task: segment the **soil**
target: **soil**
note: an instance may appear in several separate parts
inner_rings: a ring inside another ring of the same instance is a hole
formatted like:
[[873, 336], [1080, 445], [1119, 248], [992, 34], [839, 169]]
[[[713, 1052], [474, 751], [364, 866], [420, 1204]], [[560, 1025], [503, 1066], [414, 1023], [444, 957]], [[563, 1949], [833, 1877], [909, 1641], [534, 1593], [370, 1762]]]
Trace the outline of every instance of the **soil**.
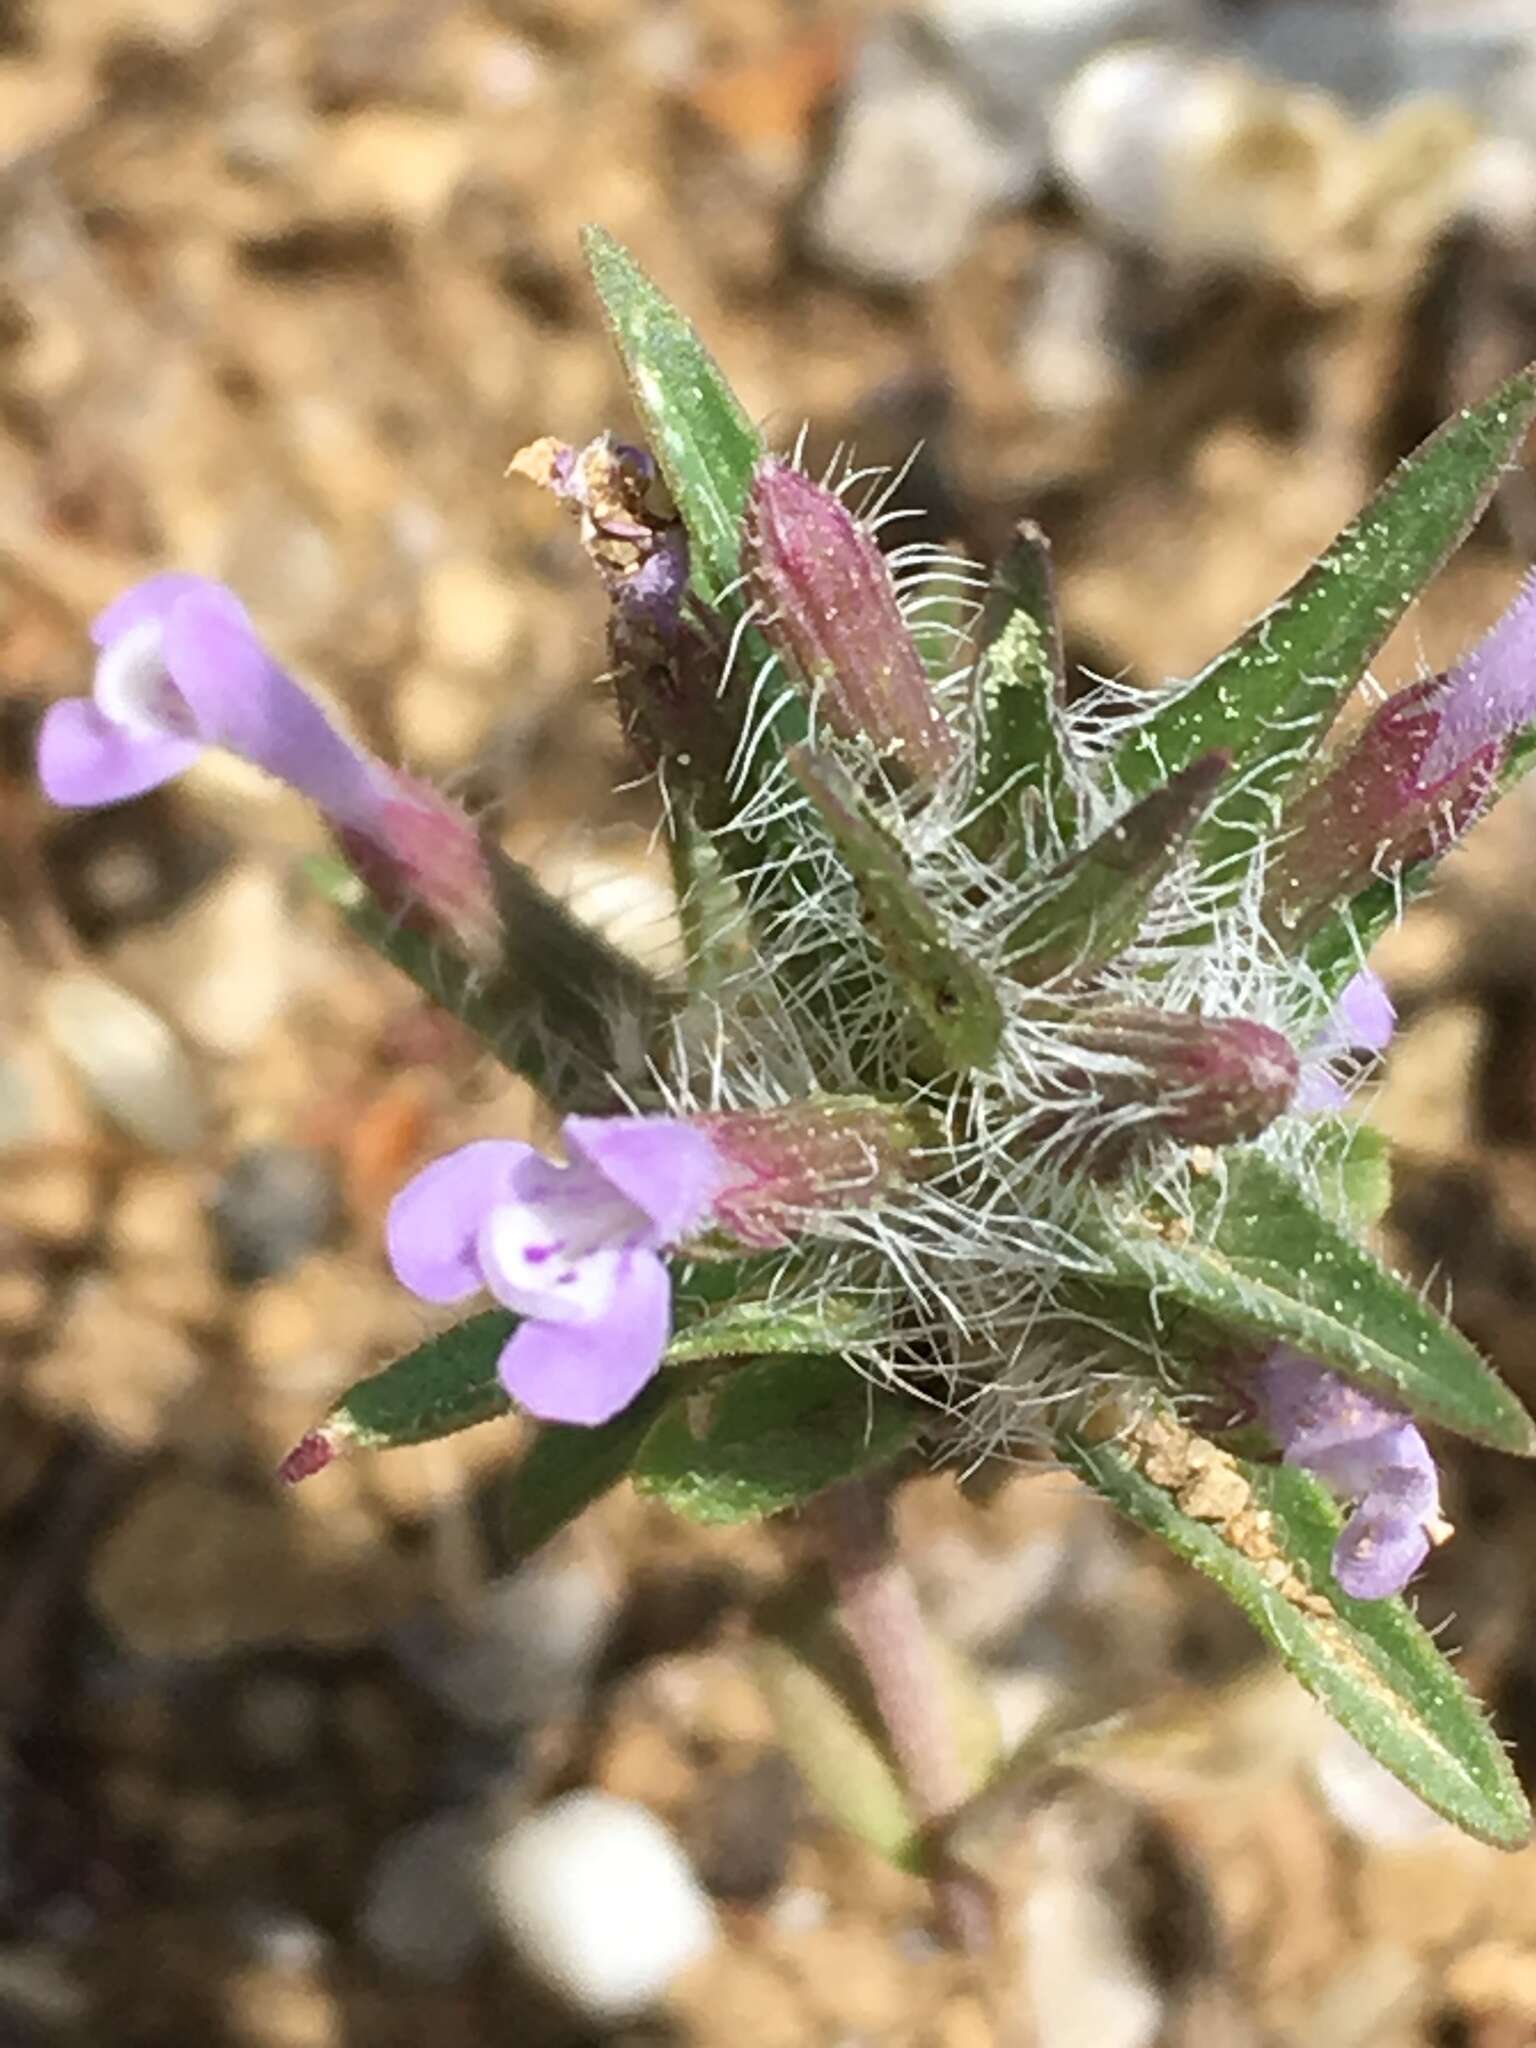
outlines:
[[[800, 219], [867, 16], [814, 1], [714, 0], [645, 11], [611, 0], [0, 0], [0, 771], [0, 1406], [0, 2041], [166, 2048], [481, 2048], [597, 2039], [533, 1988], [496, 1942], [386, 1938], [378, 1875], [389, 1849], [429, 1815], [466, 1810], [490, 1833], [529, 1801], [583, 1782], [645, 1802], [675, 1827], [716, 1900], [722, 1939], [648, 2018], [601, 2036], [625, 2043], [1071, 2048], [1071, 2043], [1496, 2048], [1536, 2041], [1536, 1851], [1512, 1858], [1406, 1822], [1216, 1598], [1055, 1476], [915, 1484], [903, 1508], [906, 1544], [934, 1615], [990, 1671], [999, 1712], [1020, 1736], [1066, 1702], [1085, 1720], [1135, 1707], [1135, 1731], [992, 1813], [1006, 1939], [980, 1962], [944, 1951], [925, 1890], [828, 1825], [785, 1760], [752, 1675], [752, 1621], [798, 1566], [793, 1533], [688, 1528], [624, 1491], [595, 1509], [559, 1552], [612, 1611], [597, 1667], [510, 1732], [445, 1679], [442, 1642], [475, 1635], [495, 1573], [495, 1487], [518, 1447], [512, 1425], [337, 1467], [284, 1493], [275, 1464], [343, 1388], [427, 1327], [383, 1266], [380, 1213], [411, 1167], [466, 1136], [529, 1131], [534, 1101], [338, 929], [302, 879], [321, 838], [300, 805], [225, 762], [112, 813], [64, 817], [32, 792], [27, 765], [40, 711], [86, 678], [90, 614], [137, 576], [172, 563], [228, 578], [283, 657], [332, 688], [371, 740], [494, 815], [511, 850], [640, 952], [669, 942], [651, 796], [625, 764], [603, 688], [600, 598], [556, 509], [503, 469], [539, 433], [580, 441], [630, 416], [576, 246], [584, 221], [611, 228], [691, 312], [771, 438], [898, 463], [925, 437], [901, 492], [933, 534], [984, 556], [1027, 514], [1054, 534], [1072, 659], [1143, 680], [1190, 672], [1290, 579], [1422, 431], [1536, 350], [1536, 305], [1517, 258], [1465, 229], [1438, 237], [1393, 281], [1178, 280], [1126, 251], [1114, 377], [1073, 407], [1044, 401], [1021, 351], [1021, 307], [1048, 252], [1089, 238], [1059, 197], [989, 217], [934, 284], [898, 293], [863, 288], [807, 255]], [[1521, 799], [1480, 829], [1381, 955], [1405, 1022], [1378, 1105], [1400, 1148], [1395, 1245], [1521, 1390], [1536, 1399], [1536, 917], [1527, 880], [1531, 808]], [[1418, 1598], [1495, 1710], [1522, 1769], [1536, 1769], [1536, 1481], [1512, 1461], [1446, 1446], [1452, 1542], [1431, 1561]], [[1511, 476], [1487, 525], [1386, 652], [1384, 681], [1445, 660], [1500, 609], [1536, 530], [1531, 480]], [[93, 1068], [92, 992], [104, 979], [160, 1021], [148, 1078]]]

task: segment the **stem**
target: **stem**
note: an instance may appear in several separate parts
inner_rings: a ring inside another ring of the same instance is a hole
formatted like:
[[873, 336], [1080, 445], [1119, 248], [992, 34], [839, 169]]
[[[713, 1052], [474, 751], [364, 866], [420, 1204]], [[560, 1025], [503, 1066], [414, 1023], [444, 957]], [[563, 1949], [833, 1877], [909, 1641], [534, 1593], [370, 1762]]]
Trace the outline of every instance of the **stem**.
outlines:
[[974, 1952], [991, 1945], [991, 1898], [979, 1878], [948, 1859], [942, 1830], [973, 1792], [959, 1755], [945, 1682], [910, 1575], [897, 1553], [887, 1486], [878, 1478], [845, 1481], [820, 1497], [811, 1515], [832, 1581], [837, 1617], [866, 1677], [918, 1826], [926, 1839], [937, 1903], [955, 1942]]

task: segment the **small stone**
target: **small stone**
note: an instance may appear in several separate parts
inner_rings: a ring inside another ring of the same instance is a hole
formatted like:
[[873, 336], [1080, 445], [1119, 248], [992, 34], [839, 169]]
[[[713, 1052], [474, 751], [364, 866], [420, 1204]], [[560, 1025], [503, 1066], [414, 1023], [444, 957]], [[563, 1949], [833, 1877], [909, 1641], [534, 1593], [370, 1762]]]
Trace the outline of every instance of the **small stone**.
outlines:
[[476, 680], [437, 666], [416, 667], [400, 679], [391, 701], [394, 730], [400, 754], [418, 772], [445, 778], [460, 775], [482, 753], [493, 721], [495, 706]]
[[93, 1168], [78, 1159], [54, 1158], [28, 1161], [8, 1161], [0, 1175], [0, 1227], [5, 1227], [38, 1244], [65, 1249], [84, 1243], [95, 1227], [99, 1195], [99, 1177]]
[[140, 1656], [196, 1659], [279, 1645], [342, 1647], [362, 1643], [398, 1619], [406, 1588], [375, 1519], [356, 1501], [339, 1501], [333, 1490], [321, 1507], [306, 1510], [302, 1495], [242, 1491], [197, 1474], [168, 1469], [151, 1476], [95, 1551], [89, 1581], [89, 1599], [101, 1619], [127, 1649]]
[[194, 1045], [218, 1057], [238, 1057], [250, 1051], [312, 978], [322, 954], [316, 940], [302, 925], [280, 877], [266, 866], [240, 867], [168, 922], [132, 935], [114, 950], [113, 963], [138, 986], [154, 991], [166, 1014]]
[[488, 672], [499, 672], [512, 652], [524, 609], [518, 591], [488, 563], [474, 556], [451, 557], [435, 565], [422, 580], [421, 621], [424, 644], [436, 658], [452, 668]]
[[1020, 184], [1015, 153], [990, 133], [967, 101], [898, 21], [875, 31], [860, 54], [827, 168], [811, 199], [805, 224], [813, 250], [825, 262], [863, 281], [915, 288], [939, 276], [958, 260], [988, 210]]
[[701, 1879], [713, 1896], [733, 1902], [758, 1905], [771, 1901], [785, 1881], [795, 1833], [803, 1805], [801, 1780], [789, 1758], [779, 1751], [769, 1751], [739, 1769], [711, 1781], [693, 1832], [695, 1856]]
[[238, 1156], [224, 1175], [213, 1198], [209, 1212], [222, 1271], [231, 1284], [249, 1286], [285, 1273], [330, 1237], [338, 1221], [339, 1195], [334, 1163], [327, 1155], [291, 1146], [273, 1145], [250, 1149]]
[[40, 1274], [26, 1267], [0, 1268], [0, 1332], [11, 1337], [29, 1336], [41, 1325], [49, 1306], [50, 1292], [46, 1282]]
[[579, 1564], [540, 1560], [483, 1587], [463, 1622], [437, 1609], [398, 1632], [396, 1644], [409, 1671], [453, 1716], [470, 1727], [491, 1732], [534, 1726], [578, 1710], [614, 1619], [614, 1602], [605, 1588]]
[[200, 1143], [206, 1126], [204, 1098], [198, 1075], [176, 1037], [159, 1014], [102, 976], [81, 972], [56, 976], [45, 986], [39, 1007], [44, 1030], [98, 1105], [126, 1134], [152, 1149], [170, 1153], [192, 1150]]
[[646, 2012], [685, 1968], [708, 1952], [717, 1938], [713, 1912], [676, 1840], [646, 1808], [591, 1791], [572, 1792], [517, 1823], [486, 1851], [484, 1879], [499, 1927], [531, 1975], [586, 2019], [614, 2021]]
[[28, 1371], [28, 1396], [43, 1412], [58, 1416], [129, 1450], [146, 1451], [159, 1444], [168, 1421], [202, 1380], [202, 1363], [184, 1331], [127, 1305], [118, 1288], [94, 1279], [77, 1291], [49, 1349]]
[[481, 1877], [485, 1824], [478, 1812], [450, 1810], [400, 1832], [385, 1845], [370, 1874], [360, 1916], [360, 1933], [376, 1954], [393, 1967], [436, 1982], [450, 1982], [462, 1973], [486, 1939], [488, 1929]]

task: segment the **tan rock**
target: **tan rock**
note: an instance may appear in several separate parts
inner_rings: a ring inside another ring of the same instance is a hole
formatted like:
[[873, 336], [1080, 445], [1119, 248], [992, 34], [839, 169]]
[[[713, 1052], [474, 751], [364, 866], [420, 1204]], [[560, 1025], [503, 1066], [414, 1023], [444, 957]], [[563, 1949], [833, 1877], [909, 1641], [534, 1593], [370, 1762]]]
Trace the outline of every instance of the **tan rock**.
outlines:
[[422, 586], [422, 634], [427, 647], [438, 660], [451, 667], [489, 672], [498, 670], [509, 658], [522, 621], [523, 605], [519, 591], [489, 563], [475, 556], [461, 555], [439, 562], [427, 573]]
[[8, 1161], [0, 1175], [0, 1227], [7, 1227], [38, 1243], [64, 1248], [78, 1245], [90, 1236], [96, 1221], [100, 1181], [95, 1168], [77, 1157], [57, 1156]]
[[44, 1411], [103, 1436], [123, 1449], [145, 1451], [155, 1448], [170, 1428], [178, 1410], [190, 1401], [203, 1376], [202, 1361], [184, 1330], [128, 1304], [117, 1287], [99, 1278], [87, 1281], [74, 1297], [51, 1348], [28, 1370], [28, 1397]]
[[196, 1658], [278, 1643], [338, 1646], [367, 1640], [402, 1614], [410, 1593], [375, 1520], [336, 1485], [316, 1484], [312, 1506], [298, 1492], [246, 1491], [202, 1475], [167, 1470], [149, 1479], [96, 1552], [89, 1580], [90, 1599], [103, 1622], [137, 1655]]

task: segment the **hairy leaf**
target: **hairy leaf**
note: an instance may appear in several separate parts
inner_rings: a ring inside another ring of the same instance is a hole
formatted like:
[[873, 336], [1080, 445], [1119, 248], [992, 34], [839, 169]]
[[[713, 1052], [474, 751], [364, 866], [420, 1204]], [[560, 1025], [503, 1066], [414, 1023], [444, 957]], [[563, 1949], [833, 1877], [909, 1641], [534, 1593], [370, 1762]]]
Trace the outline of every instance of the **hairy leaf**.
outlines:
[[826, 824], [853, 875], [867, 913], [895, 974], [932, 1041], [948, 1063], [961, 1067], [985, 1066], [996, 1054], [1003, 1024], [1000, 1000], [988, 976], [949, 934], [911, 879], [902, 850], [871, 813], [857, 789], [829, 757], [796, 747], [789, 756], [792, 770]]
[[1536, 414], [1535, 366], [1509, 380], [1485, 402], [1455, 416], [1410, 455], [1319, 560], [1223, 654], [1125, 741], [1117, 761], [1130, 788], [1142, 791], [1213, 747], [1230, 749], [1240, 773], [1202, 836], [1208, 867], [1236, 876], [1271, 817], [1273, 802], [1320, 742], [1340, 705], [1406, 610], [1475, 523]]
[[1290, 1176], [1255, 1148], [1232, 1148], [1222, 1156], [1222, 1169], [1197, 1187], [1187, 1216], [1132, 1211], [1106, 1202], [1100, 1242], [1120, 1279], [1135, 1274], [1152, 1290], [1155, 1305], [1166, 1299], [1192, 1307], [1257, 1343], [1285, 1342], [1432, 1421], [1504, 1450], [1536, 1455], [1536, 1423], [1466, 1340], [1413, 1291], [1379, 1265], [1347, 1228], [1318, 1208]]
[[1294, 1467], [1258, 1466], [1217, 1450], [1165, 1412], [1144, 1418], [1118, 1438], [1094, 1443], [1081, 1434], [1064, 1437], [1060, 1455], [1095, 1491], [1218, 1583], [1268, 1640], [1294, 1675], [1362, 1746], [1438, 1813], [1476, 1838], [1510, 1849], [1529, 1838], [1532, 1818], [1503, 1748], [1468, 1690], [1399, 1598], [1360, 1602], [1345, 1595], [1331, 1576], [1330, 1558], [1343, 1519], [1329, 1495], [1311, 1476]]
[[865, 1381], [846, 1360], [823, 1354], [799, 1354], [754, 1362], [726, 1374], [698, 1399], [669, 1409], [648, 1436], [635, 1466], [635, 1484], [693, 1519], [712, 1523], [751, 1520], [803, 1503], [842, 1478], [887, 1464], [914, 1439], [919, 1417], [914, 1405]]

